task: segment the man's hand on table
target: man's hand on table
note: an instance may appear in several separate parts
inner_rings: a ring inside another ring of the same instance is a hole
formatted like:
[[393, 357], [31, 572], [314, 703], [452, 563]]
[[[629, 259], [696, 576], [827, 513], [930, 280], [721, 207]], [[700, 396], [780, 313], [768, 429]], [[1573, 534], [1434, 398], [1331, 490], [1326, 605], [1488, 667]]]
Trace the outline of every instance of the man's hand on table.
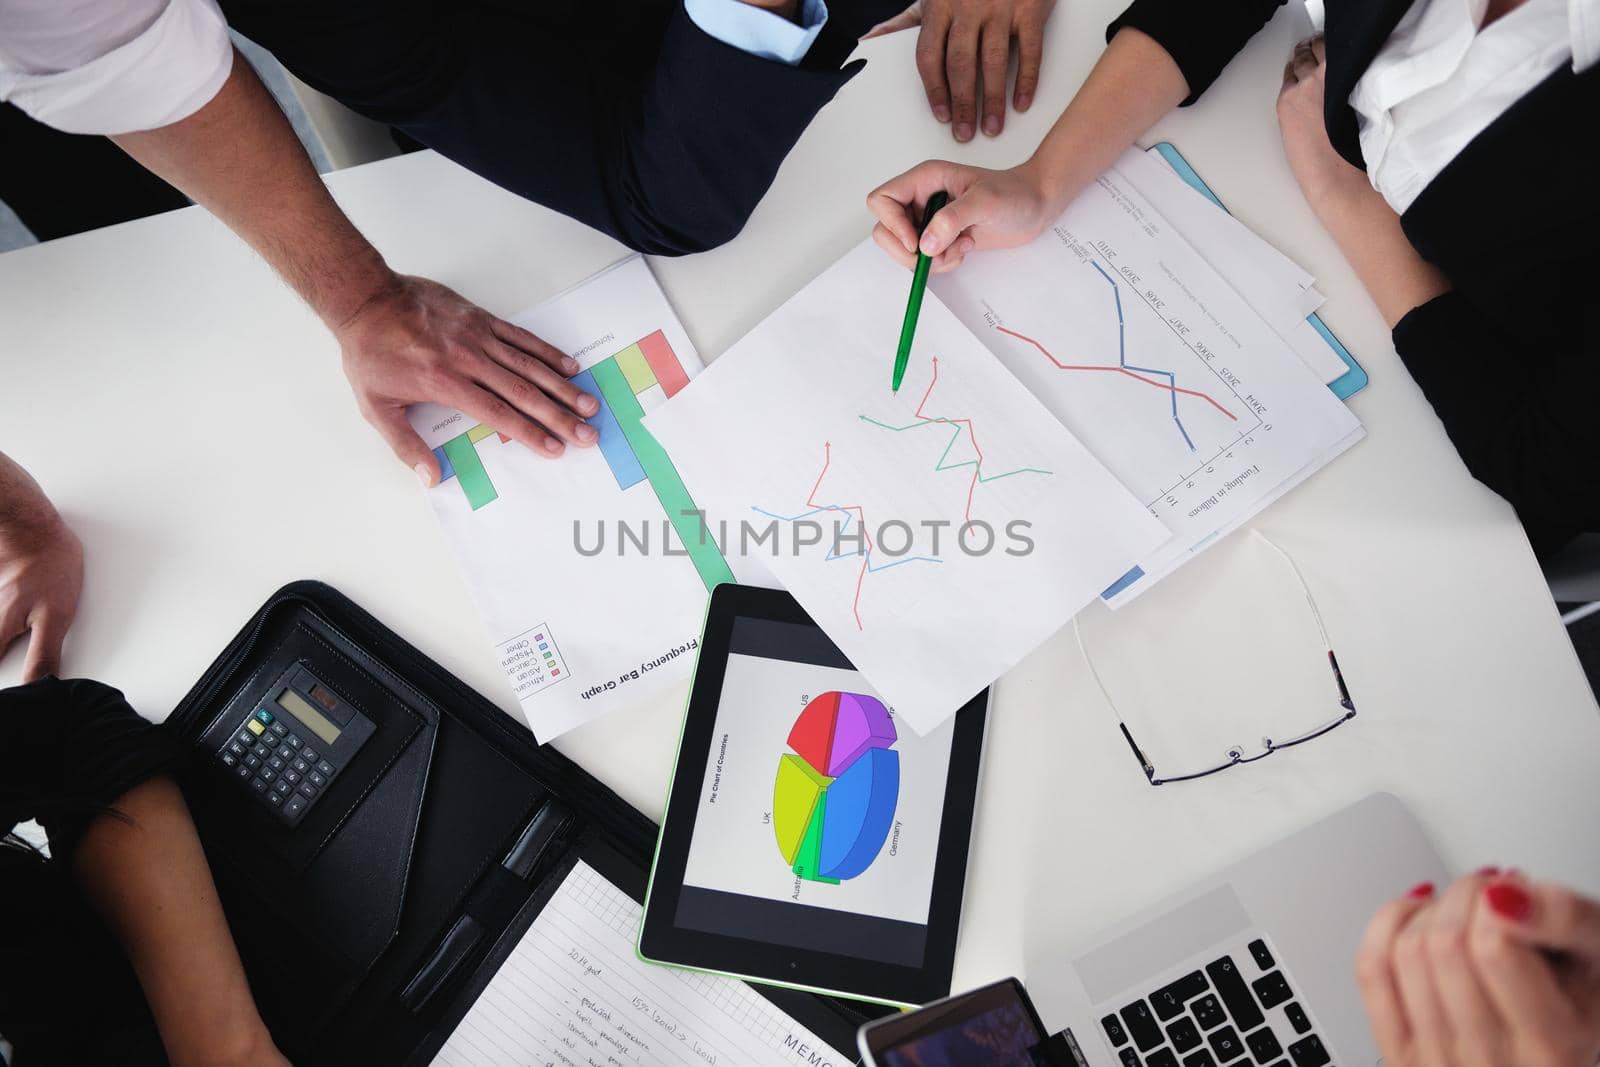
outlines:
[[567, 443], [586, 448], [596, 442], [596, 431], [582, 420], [598, 410], [598, 402], [567, 380], [579, 364], [529, 332], [494, 316], [444, 286], [424, 278], [393, 274], [341, 321], [330, 323], [341, 346], [344, 368], [364, 417], [380, 432], [398, 458], [414, 469], [425, 486], [436, 485], [440, 474], [436, 456], [412, 428], [406, 415], [407, 405], [427, 400], [450, 406], [547, 457], [560, 457]]
[[82, 583], [82, 546], [35, 481], [19, 466], [0, 453], [0, 655], [25, 632], [30, 633], [22, 680], [28, 683], [59, 671], [63, 643], [76, 611]]
[[956, 141], [970, 141], [979, 126], [980, 82], [982, 106], [981, 129], [991, 137], [1003, 130], [1006, 111], [1006, 81], [1013, 38], [1019, 50], [1019, 67], [1011, 104], [1020, 112], [1028, 110], [1037, 89], [1043, 49], [1043, 32], [1056, 0], [918, 0], [899, 15], [871, 29], [865, 39], [920, 25], [916, 61], [931, 109], [938, 121], [950, 123]]
[[406, 420], [406, 405], [426, 401], [449, 405], [547, 457], [561, 456], [566, 444], [593, 445], [597, 435], [580, 420], [599, 406], [565, 379], [578, 366], [534, 335], [495, 317], [449, 289], [426, 279], [396, 274], [334, 202], [278, 106], [244, 59], [236, 57], [227, 79], [214, 98], [189, 117], [160, 128], [115, 135], [114, 141], [134, 158], [211, 211], [260, 253], [335, 334], [361, 411], [427, 486], [439, 481], [438, 461]]

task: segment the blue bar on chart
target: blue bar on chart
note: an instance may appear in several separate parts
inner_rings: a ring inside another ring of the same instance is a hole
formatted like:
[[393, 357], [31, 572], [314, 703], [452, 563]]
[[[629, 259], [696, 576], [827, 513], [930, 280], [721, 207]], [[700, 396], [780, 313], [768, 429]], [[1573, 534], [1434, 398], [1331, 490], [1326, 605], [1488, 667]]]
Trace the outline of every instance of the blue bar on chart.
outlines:
[[586, 420], [598, 433], [597, 446], [606, 460], [620, 488], [625, 490], [644, 480], [646, 476], [643, 467], [625, 436], [615, 415], [596, 382], [592, 368], [582, 372], [571, 379], [578, 388], [596, 398], [599, 406], [597, 413]]

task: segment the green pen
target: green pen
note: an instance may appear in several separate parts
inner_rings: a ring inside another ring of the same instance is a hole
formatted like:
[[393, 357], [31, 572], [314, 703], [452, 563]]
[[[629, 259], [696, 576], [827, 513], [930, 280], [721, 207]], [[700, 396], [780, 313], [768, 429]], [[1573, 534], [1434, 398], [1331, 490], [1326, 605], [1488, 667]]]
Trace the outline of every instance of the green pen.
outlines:
[[[931, 258], [919, 250], [893, 370], [892, 391], [897, 392], [901, 385], [907, 368], [917, 322], [931, 267]], [[935, 215], [948, 201], [947, 192], [940, 191], [933, 194], [927, 202], [921, 227], [918, 232], [920, 236]]]

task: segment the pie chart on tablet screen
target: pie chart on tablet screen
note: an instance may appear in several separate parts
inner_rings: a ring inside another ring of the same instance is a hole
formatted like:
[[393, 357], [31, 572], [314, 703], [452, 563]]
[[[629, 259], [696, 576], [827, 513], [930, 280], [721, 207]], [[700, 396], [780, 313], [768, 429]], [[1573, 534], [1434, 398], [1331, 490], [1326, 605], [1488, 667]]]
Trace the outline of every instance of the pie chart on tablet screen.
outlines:
[[811, 700], [796, 719], [786, 741], [790, 750], [779, 757], [774, 787], [773, 822], [778, 851], [799, 878], [831, 885], [856, 877], [868, 870], [877, 858], [894, 823], [900, 775], [899, 754], [893, 747], [898, 738], [893, 721], [884, 703], [869, 695], [829, 690]]

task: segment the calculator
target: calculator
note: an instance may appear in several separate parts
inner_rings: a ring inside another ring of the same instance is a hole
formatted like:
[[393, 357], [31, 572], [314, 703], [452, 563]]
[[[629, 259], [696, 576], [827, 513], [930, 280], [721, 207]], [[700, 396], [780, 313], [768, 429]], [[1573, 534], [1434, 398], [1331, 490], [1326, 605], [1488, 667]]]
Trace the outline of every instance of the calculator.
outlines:
[[226, 738], [216, 756], [225, 772], [284, 823], [295, 827], [331, 787], [334, 780], [376, 730], [375, 724], [299, 663], [290, 667], [260, 700], [247, 704], [247, 712]]

